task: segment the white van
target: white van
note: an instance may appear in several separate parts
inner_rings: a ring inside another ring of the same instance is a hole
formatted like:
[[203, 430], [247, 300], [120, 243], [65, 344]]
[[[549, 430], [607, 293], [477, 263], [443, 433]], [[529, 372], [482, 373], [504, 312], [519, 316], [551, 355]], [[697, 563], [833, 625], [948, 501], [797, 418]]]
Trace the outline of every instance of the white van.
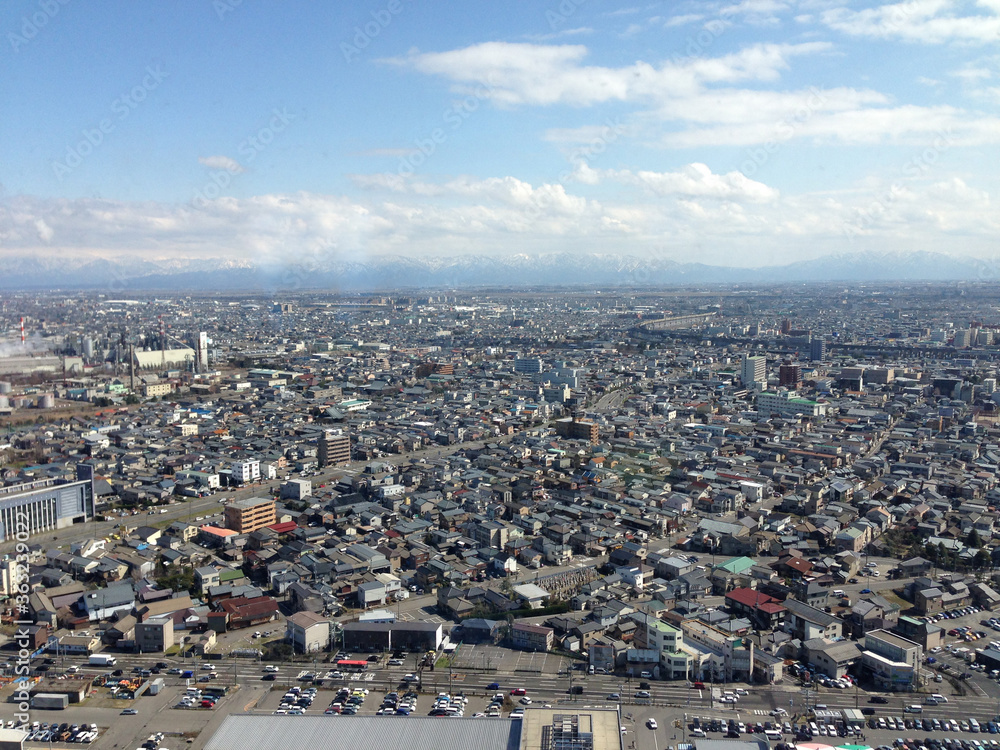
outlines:
[[904, 711], [910, 713], [922, 713], [922, 705], [911, 705], [904, 708]]
[[930, 697], [935, 699], [938, 703], [948, 703], [948, 698], [941, 694], [933, 694]]
[[770, 730], [765, 730], [764, 735], [765, 733], [766, 738], [773, 741], [782, 741], [782, 734], [780, 731], [773, 729]]
[[832, 592], [834, 597], [843, 597], [846, 595], [844, 590], [838, 589]]

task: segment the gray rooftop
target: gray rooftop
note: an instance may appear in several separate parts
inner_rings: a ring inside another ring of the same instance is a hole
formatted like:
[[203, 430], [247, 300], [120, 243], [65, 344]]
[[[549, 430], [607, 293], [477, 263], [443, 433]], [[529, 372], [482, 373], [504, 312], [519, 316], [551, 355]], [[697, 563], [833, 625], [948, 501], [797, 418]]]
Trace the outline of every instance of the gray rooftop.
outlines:
[[420, 717], [412, 716], [397, 720], [374, 716], [341, 716], [332, 720], [327, 716], [255, 716], [237, 715], [227, 717], [219, 729], [205, 745], [205, 750], [242, 750], [248, 747], [263, 747], [269, 750], [300, 750], [305, 747], [314, 750], [355, 750], [360, 747], [376, 747], [380, 750], [411, 750], [415, 747], [433, 748], [437, 750], [466, 750], [471, 747], [481, 750], [517, 750], [520, 744], [521, 724], [519, 720], [455, 718], [445, 720], [435, 717]]

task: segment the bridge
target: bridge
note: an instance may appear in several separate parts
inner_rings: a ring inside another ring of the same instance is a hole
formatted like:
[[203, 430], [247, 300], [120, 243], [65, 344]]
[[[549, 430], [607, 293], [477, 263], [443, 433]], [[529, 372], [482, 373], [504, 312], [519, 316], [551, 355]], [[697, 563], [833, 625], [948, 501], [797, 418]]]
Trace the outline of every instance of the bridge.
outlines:
[[708, 322], [717, 316], [716, 312], [709, 313], [681, 315], [648, 320], [638, 323], [637, 327], [644, 330], [651, 331], [657, 331], [678, 329], [691, 327]]

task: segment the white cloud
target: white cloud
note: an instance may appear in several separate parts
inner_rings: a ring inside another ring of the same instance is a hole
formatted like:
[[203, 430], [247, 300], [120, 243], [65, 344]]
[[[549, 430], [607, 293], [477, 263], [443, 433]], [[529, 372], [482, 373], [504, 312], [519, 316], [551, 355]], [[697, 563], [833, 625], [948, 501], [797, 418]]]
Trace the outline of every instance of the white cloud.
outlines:
[[199, 157], [199, 163], [212, 169], [219, 169], [227, 171], [233, 174], [243, 173], [245, 170], [241, 164], [232, 158], [222, 155], [214, 155], [216, 156]]
[[740, 0], [742, 1], [724, 7], [718, 12], [721, 17], [732, 16], [741, 16], [748, 24], [758, 26], [768, 26], [775, 25], [780, 22], [779, 14], [789, 9], [787, 3], [774, 0]]
[[[418, 53], [392, 62], [451, 80], [457, 91], [470, 92], [504, 106], [569, 104], [580, 107], [619, 103], [636, 105], [637, 111], [624, 115], [618, 133], [667, 147], [738, 146], [806, 138], [821, 142], [854, 143], [914, 143], [943, 127], [950, 128], [967, 143], [994, 143], [1000, 140], [1000, 121], [995, 117], [948, 107], [894, 106], [891, 98], [877, 91], [847, 87], [800, 90], [776, 90], [759, 85], [778, 81], [794, 57], [830, 52], [829, 43], [817, 42], [794, 44], [757, 44], [718, 57], [696, 56], [654, 64], [639, 61], [620, 68], [584, 65], [588, 50], [582, 45], [547, 46], [493, 42], [442, 53]], [[553, 128], [544, 133], [547, 140], [563, 143], [585, 142], [604, 126], [587, 125], [574, 128]], [[765, 3], [758, 6], [763, 9], [780, 6]], [[735, 87], [750, 82], [754, 87]]]
[[830, 45], [824, 42], [793, 44], [759, 44], [719, 57], [691, 57], [655, 65], [641, 61], [619, 68], [582, 65], [589, 51], [582, 45], [540, 45], [500, 42], [489, 42], [447, 52], [413, 53], [409, 57], [387, 60], [393, 64], [412, 67], [422, 73], [441, 76], [454, 82], [456, 91], [489, 99], [501, 105], [542, 105], [565, 104], [587, 106], [613, 101], [647, 103], [661, 101], [684, 92], [691, 92], [708, 84], [777, 80], [781, 70], [787, 69], [791, 58], [830, 50]]
[[[737, 172], [715, 173], [704, 164], [694, 163], [668, 171], [598, 170], [581, 163], [574, 174], [580, 183], [535, 185], [513, 176], [483, 178], [464, 176], [438, 182], [387, 175], [354, 176], [355, 183], [370, 189], [359, 198], [301, 192], [214, 200], [200, 206], [87, 199], [46, 199], [21, 195], [0, 202], [0, 242], [6, 255], [129, 255], [154, 259], [228, 256], [270, 265], [298, 259], [303, 252], [327, 252], [331, 247], [343, 257], [385, 254], [436, 256], [475, 252], [509, 254], [512, 248], [614, 252], [639, 255], [668, 247], [687, 258], [696, 246], [703, 261], [756, 265], [784, 261], [804, 253], [836, 252], [849, 248], [846, 229], [855, 227], [852, 237], [888, 249], [931, 249], [948, 245], [960, 237], [965, 253], [993, 254], [1000, 221], [991, 194], [965, 177], [942, 172], [941, 167], [903, 179], [896, 186], [869, 180], [847, 190], [787, 195]], [[599, 197], [577, 195], [574, 187]]]
[[954, 41], [974, 43], [995, 43], [1000, 37], [1000, 4], [994, 0], [981, 0], [976, 4], [992, 12], [988, 14], [956, 15], [957, 4], [948, 0], [905, 0], [900, 2], [859, 10], [842, 7], [830, 9], [821, 14], [822, 22], [833, 29], [852, 36], [899, 40], [932, 44], [940, 44]]
[[590, 27], [576, 27], [562, 30], [546, 34], [532, 34], [526, 35], [523, 37], [534, 42], [541, 42], [568, 37], [588, 35], [594, 33], [594, 29]]
[[664, 28], [669, 28], [686, 25], [700, 21], [706, 17], [702, 14], [683, 14], [669, 18], [668, 18], [664, 24]]
[[657, 196], [679, 196], [728, 200], [733, 201], [765, 202], [777, 199], [779, 195], [778, 191], [762, 183], [750, 179], [740, 172], [730, 172], [726, 174], [714, 174], [706, 164], [692, 163], [675, 172], [634, 171], [630, 170], [596, 170], [583, 163], [574, 171], [573, 177], [582, 183], [594, 185], [604, 180], [608, 180], [638, 186]]
[[54, 233], [51, 227], [42, 219], [36, 219], [34, 225], [39, 238], [46, 244], [50, 243], [53, 237]]

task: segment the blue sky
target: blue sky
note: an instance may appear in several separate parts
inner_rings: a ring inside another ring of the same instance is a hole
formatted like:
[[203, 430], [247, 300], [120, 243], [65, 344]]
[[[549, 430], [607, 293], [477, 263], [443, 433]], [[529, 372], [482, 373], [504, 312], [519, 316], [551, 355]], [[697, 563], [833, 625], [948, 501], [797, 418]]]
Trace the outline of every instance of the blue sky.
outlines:
[[628, 4], [585, 0], [480, 4], [402, 0], [344, 3], [183, 0], [160, 4], [63, 0], [8, 0], [0, 11], [0, 185], [0, 255], [92, 254], [160, 259], [226, 257], [280, 262], [307, 252], [332, 257], [601, 252], [756, 266], [842, 252], [927, 250], [992, 258], [1000, 236], [998, 148], [1000, 132], [1000, 0], [912, 0], [887, 4], [821, 0], [759, 0]]

